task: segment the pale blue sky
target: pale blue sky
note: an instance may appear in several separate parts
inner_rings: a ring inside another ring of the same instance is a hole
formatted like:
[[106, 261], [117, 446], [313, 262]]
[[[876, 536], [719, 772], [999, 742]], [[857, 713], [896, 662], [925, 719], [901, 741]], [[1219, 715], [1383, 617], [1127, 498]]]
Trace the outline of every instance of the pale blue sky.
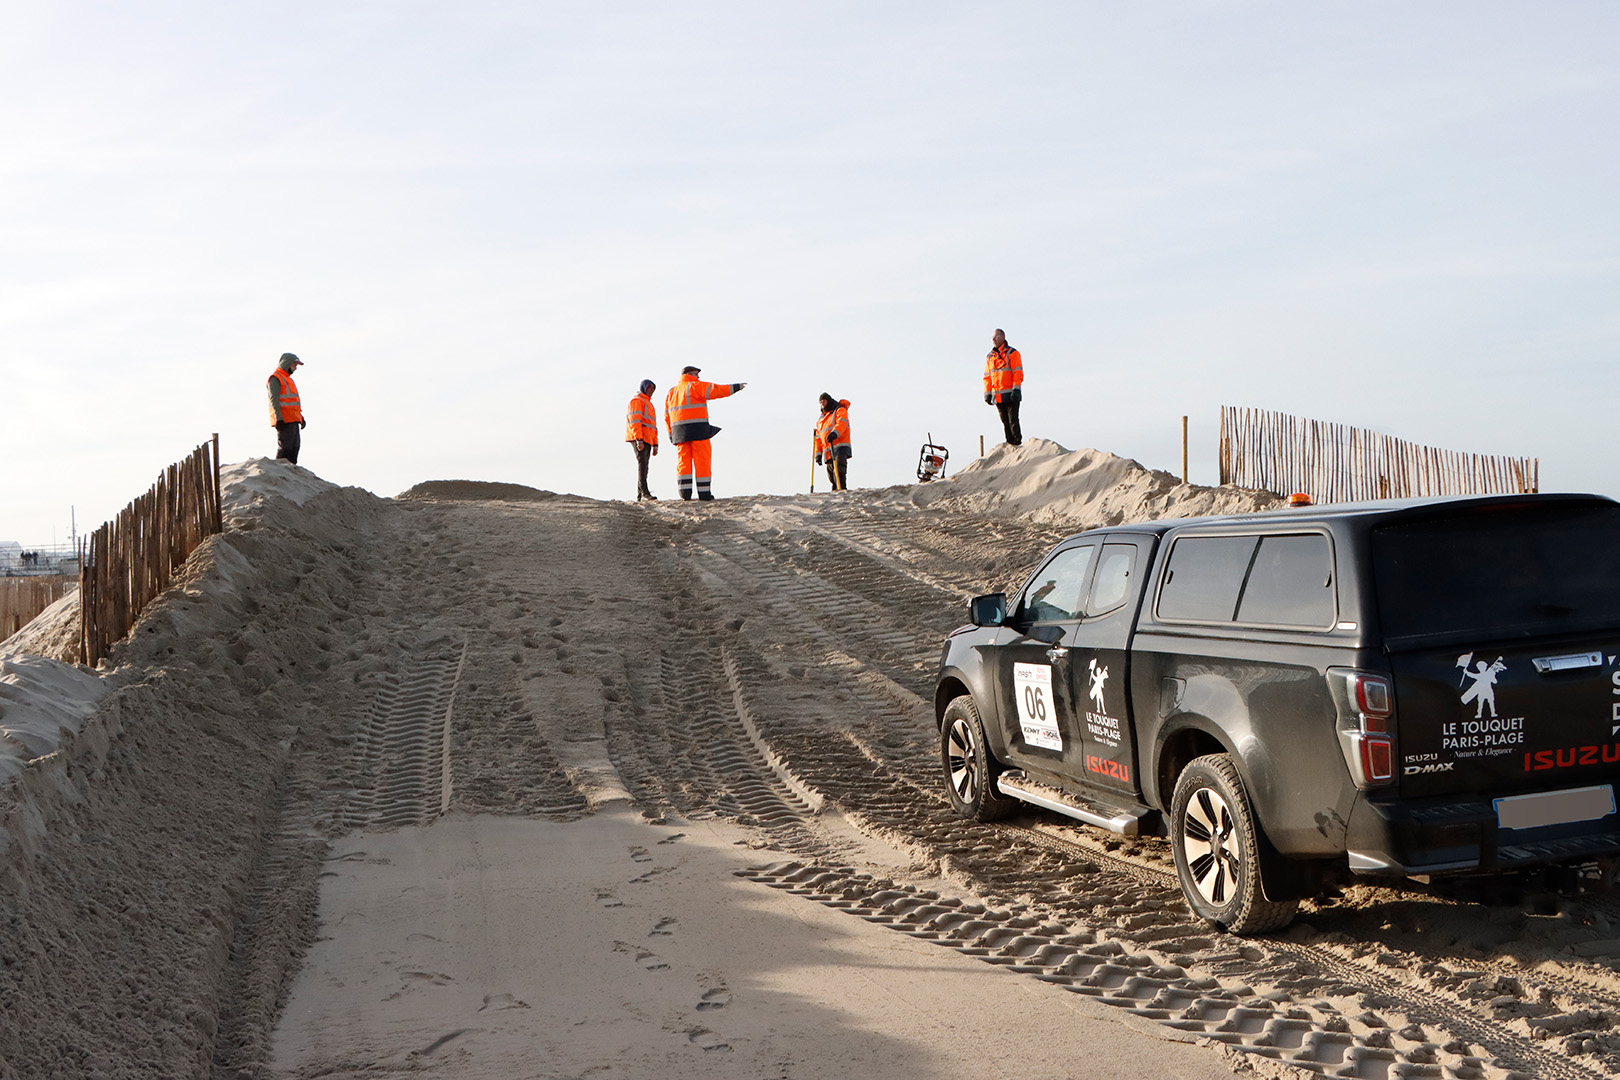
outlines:
[[[327, 479], [389, 495], [426, 479], [484, 478], [614, 499], [634, 494], [633, 458], [622, 442], [624, 405], [643, 376], [667, 388], [686, 363], [750, 389], [714, 405], [717, 494], [803, 491], [817, 393], [851, 398], [857, 487], [909, 481], [928, 431], [962, 464], [999, 428], [978, 387], [991, 329], [1001, 325], [1026, 359], [1025, 432], [1178, 469], [1180, 415], [1191, 414], [1193, 480], [1213, 483], [1218, 405], [1259, 406], [1356, 424], [1445, 448], [1540, 457], [1544, 488], [1616, 493], [1613, 368], [1620, 337], [1620, 8], [1610, 3], [413, 4], [0, 3], [0, 381], [10, 462], [0, 492], [0, 540], [65, 541], [70, 505], [92, 527], [146, 489], [160, 469], [218, 430], [227, 462], [275, 452], [262, 386], [281, 351], [297, 351], [308, 417], [303, 463]], [[654, 491], [674, 496], [672, 452], [655, 461]]]

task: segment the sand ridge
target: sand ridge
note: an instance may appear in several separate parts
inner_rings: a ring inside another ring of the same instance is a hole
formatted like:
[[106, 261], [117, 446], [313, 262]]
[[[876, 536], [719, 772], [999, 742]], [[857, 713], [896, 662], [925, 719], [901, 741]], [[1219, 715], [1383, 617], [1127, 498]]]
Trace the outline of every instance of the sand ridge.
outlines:
[[[0, 788], [0, 1016], [0, 1077], [509, 1075], [831, 1075], [862, 1071], [845, 1046], [906, 1075], [1073, 1075], [1118, 1075], [1117, 1047], [1138, 1075], [1222, 1075], [1226, 1045], [1257, 1069], [1371, 1076], [1603, 1076], [1620, 1060], [1611, 1030], [1620, 1010], [1612, 900], [1349, 885], [1276, 940], [1239, 941], [1208, 930], [1180, 904], [1162, 843], [1121, 840], [1036, 812], [990, 828], [951, 818], [939, 793], [930, 689], [941, 635], [961, 620], [966, 595], [1014, 586], [1055, 537], [1121, 516], [1270, 505], [1271, 495], [1181, 487], [1118, 458], [1030, 441], [942, 484], [843, 494], [649, 505], [467, 493], [389, 501], [262, 459], [233, 470], [227, 533], [210, 540], [94, 679], [109, 689], [67, 737]], [[965, 1057], [933, 1052], [979, 1022], [994, 1049]], [[735, 907], [777, 913], [759, 928], [726, 921]], [[905, 981], [900, 970], [935, 971], [938, 987]], [[789, 962], [766, 955], [776, 937], [800, 954]]]

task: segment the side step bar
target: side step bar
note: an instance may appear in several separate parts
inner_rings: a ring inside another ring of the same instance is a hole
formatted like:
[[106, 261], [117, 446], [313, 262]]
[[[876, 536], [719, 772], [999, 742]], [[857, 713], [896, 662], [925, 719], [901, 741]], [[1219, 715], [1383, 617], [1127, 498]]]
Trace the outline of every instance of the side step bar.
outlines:
[[1155, 816], [1157, 812], [1147, 808], [1130, 809], [1091, 803], [1032, 779], [1022, 772], [1009, 772], [997, 777], [996, 786], [1002, 794], [1079, 820], [1123, 836], [1151, 835], [1156, 831], [1151, 827], [1143, 829], [1144, 819]]

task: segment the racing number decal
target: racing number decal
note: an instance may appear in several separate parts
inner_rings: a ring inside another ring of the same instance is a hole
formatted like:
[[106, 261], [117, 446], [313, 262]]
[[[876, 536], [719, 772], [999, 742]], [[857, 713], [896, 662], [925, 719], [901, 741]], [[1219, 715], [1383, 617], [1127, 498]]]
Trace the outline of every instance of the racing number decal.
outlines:
[[1052, 699], [1051, 666], [1016, 662], [1013, 666], [1014, 693], [1023, 741], [1029, 746], [1059, 751], [1063, 749], [1062, 737], [1058, 727]]

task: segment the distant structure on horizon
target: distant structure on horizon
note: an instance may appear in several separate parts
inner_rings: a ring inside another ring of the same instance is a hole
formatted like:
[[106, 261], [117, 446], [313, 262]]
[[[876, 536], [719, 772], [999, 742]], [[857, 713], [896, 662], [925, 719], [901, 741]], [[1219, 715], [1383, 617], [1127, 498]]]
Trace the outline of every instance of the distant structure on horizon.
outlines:
[[79, 565], [76, 546], [72, 544], [26, 548], [16, 541], [0, 541], [0, 576], [10, 577], [63, 575], [77, 577]]

